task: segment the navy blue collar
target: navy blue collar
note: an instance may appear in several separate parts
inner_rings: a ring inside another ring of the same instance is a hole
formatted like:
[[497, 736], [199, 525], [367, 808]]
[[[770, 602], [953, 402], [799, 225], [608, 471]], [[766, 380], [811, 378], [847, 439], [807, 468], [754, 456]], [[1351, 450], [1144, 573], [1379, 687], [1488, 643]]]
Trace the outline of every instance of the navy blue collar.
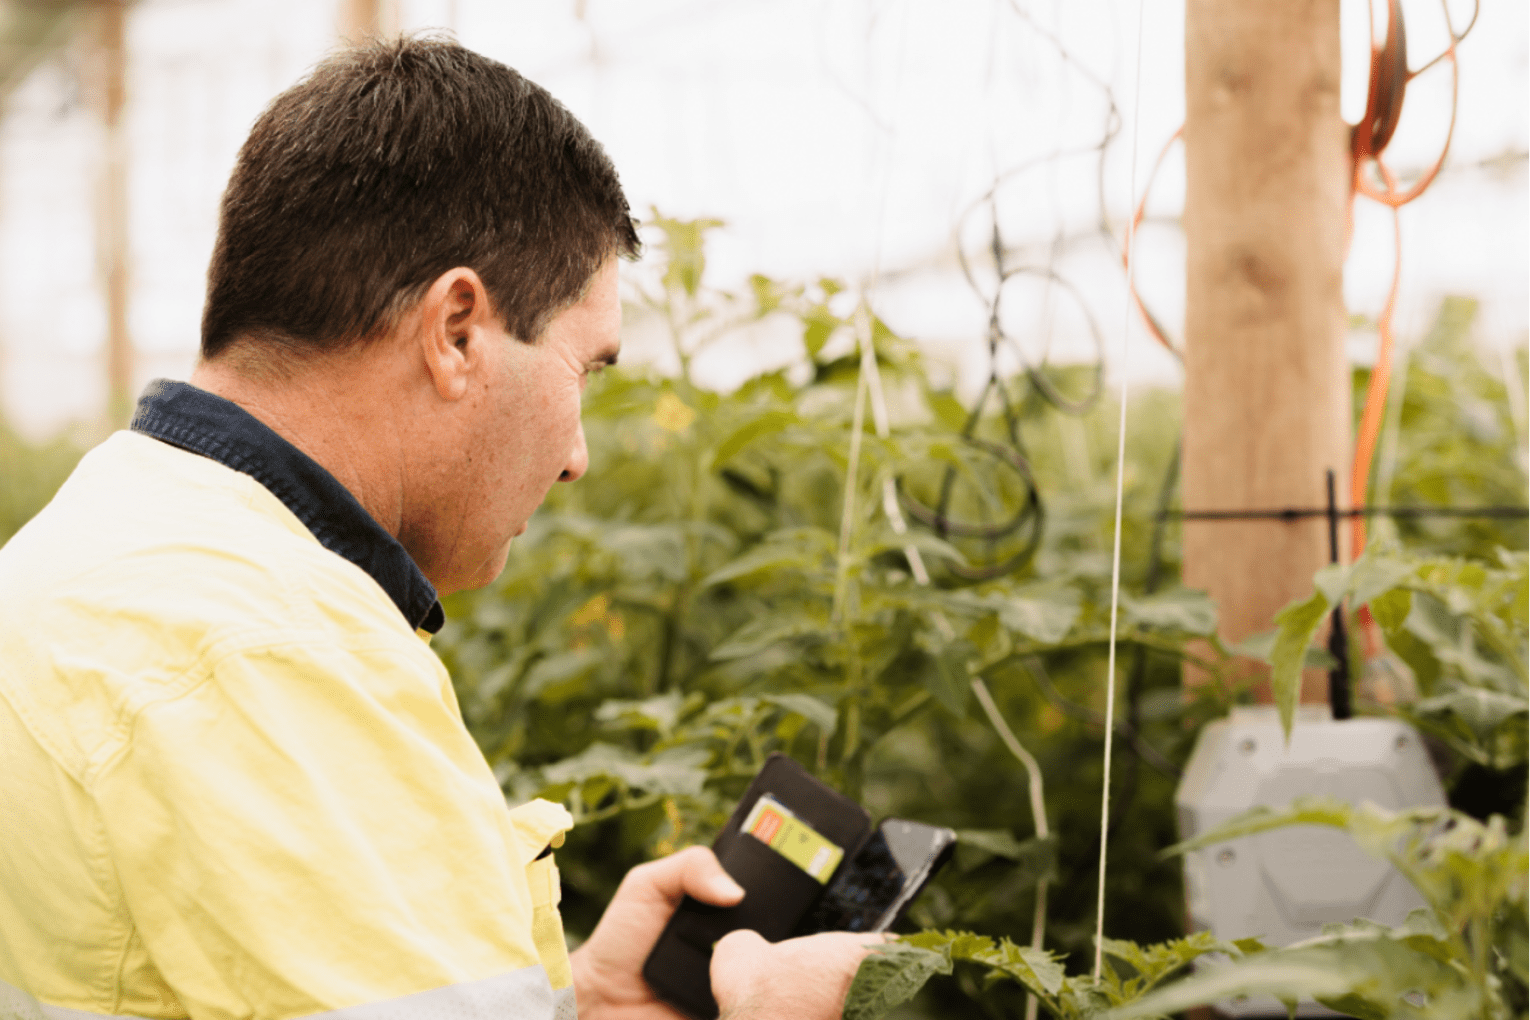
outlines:
[[445, 621], [436, 591], [396, 538], [387, 532], [334, 476], [308, 456], [235, 403], [185, 383], [162, 379], [151, 382], [138, 402], [131, 429], [208, 458], [254, 478], [277, 497], [326, 548], [362, 568], [383, 588], [413, 628], [437, 633]]

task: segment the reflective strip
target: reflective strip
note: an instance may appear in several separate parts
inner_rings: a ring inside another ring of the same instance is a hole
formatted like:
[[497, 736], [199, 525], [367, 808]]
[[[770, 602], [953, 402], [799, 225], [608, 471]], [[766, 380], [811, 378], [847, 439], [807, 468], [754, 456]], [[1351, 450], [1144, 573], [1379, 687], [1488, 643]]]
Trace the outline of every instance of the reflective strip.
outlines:
[[[486, 979], [447, 986], [390, 1000], [364, 1004], [314, 1015], [309, 1020], [537, 1020], [564, 1019], [563, 1015], [554, 1013], [558, 1002], [542, 965], [533, 965]], [[568, 999], [572, 1006], [572, 988]]]
[[138, 1018], [84, 1011], [42, 1004], [29, 994], [5, 982], [0, 980], [0, 1017], [4, 1020], [143, 1020]]
[[[485, 979], [448, 986], [380, 1002], [369, 1003], [311, 1015], [310, 1020], [577, 1020], [573, 987], [553, 992], [542, 965], [534, 965]], [[147, 1020], [142, 1018], [83, 1011], [43, 1004], [23, 991], [0, 980], [0, 1017], [4, 1020]]]
[[553, 1020], [577, 1020], [578, 1014], [574, 988], [570, 986], [553, 992], [554, 1000]]

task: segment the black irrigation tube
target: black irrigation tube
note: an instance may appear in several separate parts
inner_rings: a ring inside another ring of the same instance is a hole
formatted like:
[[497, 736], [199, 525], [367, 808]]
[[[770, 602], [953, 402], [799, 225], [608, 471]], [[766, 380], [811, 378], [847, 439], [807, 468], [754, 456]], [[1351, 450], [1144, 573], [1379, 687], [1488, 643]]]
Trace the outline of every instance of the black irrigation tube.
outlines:
[[[1517, 519], [1530, 518], [1530, 507], [1506, 505], [1466, 507], [1390, 506], [1368, 506], [1340, 509], [1336, 502], [1334, 472], [1330, 469], [1326, 474], [1327, 506], [1319, 508], [1286, 508], [1267, 510], [1230, 510], [1174, 511], [1161, 509], [1155, 518], [1158, 524], [1171, 520], [1190, 521], [1247, 521], [1272, 520], [1289, 523], [1304, 519], [1323, 518], [1327, 520], [1331, 563], [1339, 562], [1338, 520], [1360, 517], [1389, 516], [1396, 518]], [[1328, 648], [1336, 662], [1329, 675], [1329, 701], [1334, 719], [1348, 719], [1352, 713], [1352, 695], [1348, 656], [1348, 642], [1342, 606], [1335, 606], [1332, 612]]]
[[1505, 505], [1501, 506], [1456, 507], [1394, 506], [1368, 506], [1356, 508], [1330, 510], [1326, 508], [1287, 508], [1267, 510], [1250, 510], [1162, 511], [1157, 518], [1162, 520], [1221, 521], [1260, 520], [1277, 520], [1288, 522], [1304, 519], [1333, 517], [1342, 518], [1385, 516], [1408, 518], [1440, 517], [1445, 518], [1512, 519], [1530, 517], [1530, 507]]

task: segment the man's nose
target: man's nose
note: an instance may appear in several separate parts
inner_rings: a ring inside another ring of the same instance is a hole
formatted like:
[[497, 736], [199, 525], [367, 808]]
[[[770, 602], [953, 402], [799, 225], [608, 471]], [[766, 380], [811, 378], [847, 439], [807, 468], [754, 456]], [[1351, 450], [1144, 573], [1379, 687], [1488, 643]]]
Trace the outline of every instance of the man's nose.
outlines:
[[559, 477], [559, 481], [566, 482], [576, 481], [585, 474], [588, 467], [588, 451], [585, 437], [581, 423], [577, 429], [573, 447], [565, 467]]

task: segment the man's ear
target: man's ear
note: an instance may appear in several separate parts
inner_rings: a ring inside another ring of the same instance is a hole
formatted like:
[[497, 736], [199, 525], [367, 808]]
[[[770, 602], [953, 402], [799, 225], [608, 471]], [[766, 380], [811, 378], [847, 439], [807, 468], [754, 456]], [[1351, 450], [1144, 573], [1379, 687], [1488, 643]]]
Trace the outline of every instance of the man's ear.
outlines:
[[490, 340], [485, 331], [493, 320], [493, 312], [485, 287], [475, 270], [458, 266], [444, 273], [432, 283], [419, 303], [420, 321], [419, 342], [425, 365], [441, 398], [450, 401], [460, 399], [467, 391], [472, 376], [482, 369], [486, 343]]

